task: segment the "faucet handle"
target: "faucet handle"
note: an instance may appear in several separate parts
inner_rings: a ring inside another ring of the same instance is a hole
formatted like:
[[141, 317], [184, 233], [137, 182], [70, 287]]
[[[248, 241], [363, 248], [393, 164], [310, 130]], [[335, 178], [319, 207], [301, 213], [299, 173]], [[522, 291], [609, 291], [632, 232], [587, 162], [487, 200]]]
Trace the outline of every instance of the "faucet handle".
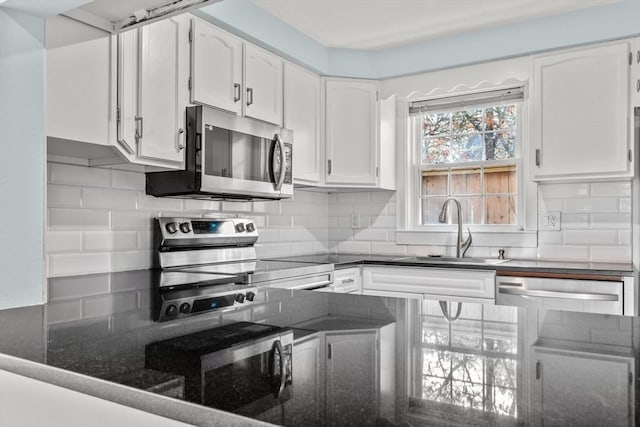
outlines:
[[467, 239], [463, 242], [461, 242], [461, 257], [464, 257], [467, 250], [468, 250], [472, 243], [472, 236], [469, 228], [467, 228], [468, 234], [468, 235]]

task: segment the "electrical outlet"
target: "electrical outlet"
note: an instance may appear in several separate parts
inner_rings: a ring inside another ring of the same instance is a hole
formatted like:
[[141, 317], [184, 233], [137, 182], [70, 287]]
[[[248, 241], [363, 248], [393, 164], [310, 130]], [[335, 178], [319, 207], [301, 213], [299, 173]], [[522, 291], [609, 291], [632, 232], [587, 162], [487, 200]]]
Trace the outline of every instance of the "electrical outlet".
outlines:
[[541, 216], [539, 230], [555, 231], [559, 231], [561, 228], [561, 213], [557, 211], [549, 211]]
[[360, 228], [360, 215], [357, 213], [352, 213], [351, 220], [351, 225], [352, 229], [356, 229]]

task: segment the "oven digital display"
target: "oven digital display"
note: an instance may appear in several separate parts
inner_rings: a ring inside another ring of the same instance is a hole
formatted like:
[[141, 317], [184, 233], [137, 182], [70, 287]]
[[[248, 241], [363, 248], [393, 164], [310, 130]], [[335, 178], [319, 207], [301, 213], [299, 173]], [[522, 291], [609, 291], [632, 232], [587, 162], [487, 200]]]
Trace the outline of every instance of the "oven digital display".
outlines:
[[234, 295], [227, 295], [225, 296], [217, 297], [200, 299], [193, 302], [192, 313], [205, 311], [212, 310], [233, 305], [234, 303]]
[[192, 221], [193, 230], [195, 234], [214, 234], [219, 233], [222, 225], [225, 221]]

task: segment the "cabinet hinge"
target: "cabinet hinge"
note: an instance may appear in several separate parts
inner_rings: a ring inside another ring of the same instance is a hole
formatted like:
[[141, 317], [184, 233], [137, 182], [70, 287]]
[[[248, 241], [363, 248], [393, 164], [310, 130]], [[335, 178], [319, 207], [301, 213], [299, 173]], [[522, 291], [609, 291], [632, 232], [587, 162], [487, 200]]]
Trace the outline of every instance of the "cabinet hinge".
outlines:
[[629, 149], [628, 152], [628, 161], [631, 162], [633, 161], [633, 154], [632, 149]]
[[188, 90], [191, 90], [192, 88], [192, 79], [193, 78], [189, 77], [188, 82]]

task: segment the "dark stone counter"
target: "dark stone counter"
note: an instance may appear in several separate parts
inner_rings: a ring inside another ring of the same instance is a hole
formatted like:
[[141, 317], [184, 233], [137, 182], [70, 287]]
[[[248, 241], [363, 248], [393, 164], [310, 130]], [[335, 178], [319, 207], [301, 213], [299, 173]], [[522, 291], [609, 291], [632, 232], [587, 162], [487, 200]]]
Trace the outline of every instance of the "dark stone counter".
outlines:
[[[151, 276], [148, 271], [49, 279], [50, 304], [0, 311], [0, 368], [31, 376], [171, 418], [198, 425], [236, 425], [264, 421], [288, 425], [569, 425], [637, 425], [638, 393], [636, 375], [640, 338], [640, 318], [538, 310], [476, 303], [377, 297], [347, 294], [269, 289], [253, 305], [220, 313], [210, 313], [172, 322], [154, 323], [150, 304]], [[295, 328], [292, 396], [284, 403], [254, 416], [253, 421], [225, 414], [200, 403], [181, 401], [181, 377], [145, 368], [145, 347], [150, 343], [201, 331], [240, 320]]]

